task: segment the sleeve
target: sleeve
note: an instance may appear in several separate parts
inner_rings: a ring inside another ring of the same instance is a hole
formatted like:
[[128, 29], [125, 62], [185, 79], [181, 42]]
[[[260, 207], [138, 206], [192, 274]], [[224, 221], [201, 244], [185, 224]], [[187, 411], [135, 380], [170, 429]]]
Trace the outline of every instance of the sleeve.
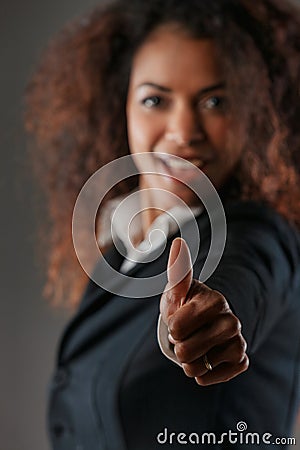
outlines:
[[248, 344], [248, 354], [255, 352], [266, 338], [271, 330], [281, 318], [287, 309], [293, 306], [296, 301], [296, 289], [299, 285], [300, 267], [300, 243], [299, 236], [294, 228], [285, 221], [281, 216], [266, 205], [249, 202], [234, 203], [226, 212], [227, 224], [227, 240], [224, 252], [219, 265], [215, 271], [205, 284], [223, 294], [230, 305], [234, 313], [239, 319], [242, 325], [242, 332]]
[[[234, 202], [225, 209], [227, 224], [227, 238], [225, 248], [220, 262], [216, 270], [205, 283], [209, 287], [220, 292], [225, 297], [234, 313], [239, 319], [242, 325], [242, 332], [248, 344], [248, 353], [251, 354], [257, 350], [267, 337], [271, 330], [282, 317], [288, 308], [293, 308], [299, 301], [298, 296], [300, 281], [300, 234], [277, 213], [265, 204], [249, 201], [247, 202]], [[180, 365], [167, 338], [167, 328], [159, 317], [157, 333], [159, 346], [165, 356]], [[199, 273], [203, 263], [203, 256], [195, 263], [194, 270]]]

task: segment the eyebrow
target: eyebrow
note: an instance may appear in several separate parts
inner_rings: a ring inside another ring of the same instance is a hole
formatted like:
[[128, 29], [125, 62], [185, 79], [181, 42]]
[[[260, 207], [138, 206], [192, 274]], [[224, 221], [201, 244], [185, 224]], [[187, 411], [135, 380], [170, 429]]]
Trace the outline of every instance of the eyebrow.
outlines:
[[[218, 89], [225, 88], [225, 83], [223, 82], [221, 82], [201, 89], [200, 90], [198, 93], [198, 95], [202, 95]], [[157, 84], [155, 83], [147, 82], [139, 85], [138, 88], [145, 87], [145, 86], [150, 87], [152, 87], [159, 90], [163, 92], [167, 92], [168, 93], [172, 92], [172, 90], [163, 86]]]

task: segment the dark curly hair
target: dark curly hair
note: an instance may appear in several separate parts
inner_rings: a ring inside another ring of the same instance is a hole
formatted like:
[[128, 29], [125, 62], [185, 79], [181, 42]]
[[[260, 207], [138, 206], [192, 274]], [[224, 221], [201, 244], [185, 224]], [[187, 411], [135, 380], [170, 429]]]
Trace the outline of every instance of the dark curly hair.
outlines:
[[[233, 120], [231, 129], [232, 143], [242, 148], [242, 159], [232, 178], [238, 181], [241, 199], [264, 200], [295, 226], [300, 227], [299, 149], [300, 135], [299, 119], [300, 115], [299, 88], [300, 66], [300, 14], [298, 9], [290, 3], [279, 0], [189, 0], [116, 0], [99, 6], [89, 14], [66, 26], [50, 44], [27, 88], [25, 120], [26, 128], [37, 144], [31, 147], [31, 157], [49, 206], [49, 228], [42, 233], [49, 248], [44, 252], [48, 269], [45, 295], [55, 302], [75, 306], [88, 279], [78, 263], [72, 243], [71, 222], [74, 203], [82, 186], [95, 170], [118, 157], [128, 154], [125, 106], [132, 59], [136, 50], [154, 28], [166, 23], [177, 23], [194, 38], [214, 38], [224, 70], [226, 86]], [[106, 199], [128, 192], [138, 185], [138, 180], [134, 177], [121, 182], [109, 192]]]

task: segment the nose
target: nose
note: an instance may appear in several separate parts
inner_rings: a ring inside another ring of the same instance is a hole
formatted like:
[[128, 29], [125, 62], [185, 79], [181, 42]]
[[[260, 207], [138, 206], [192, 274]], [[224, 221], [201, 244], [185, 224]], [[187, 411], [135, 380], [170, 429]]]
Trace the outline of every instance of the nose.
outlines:
[[187, 147], [196, 145], [200, 142], [204, 141], [206, 138], [205, 132], [199, 116], [195, 110], [192, 105], [185, 105], [181, 104], [183, 105], [179, 105], [170, 112], [169, 118], [166, 129], [165, 136], [166, 140], [175, 142], [177, 146], [182, 147]]

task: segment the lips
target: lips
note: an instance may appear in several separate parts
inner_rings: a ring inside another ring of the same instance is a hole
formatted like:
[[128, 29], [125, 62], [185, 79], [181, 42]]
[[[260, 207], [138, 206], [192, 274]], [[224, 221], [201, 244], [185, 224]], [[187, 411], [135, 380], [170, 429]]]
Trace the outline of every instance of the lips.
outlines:
[[175, 155], [163, 153], [158, 154], [153, 154], [153, 155], [162, 168], [162, 170], [166, 176], [172, 178], [176, 181], [181, 180], [179, 181], [185, 182], [193, 180], [199, 176], [199, 168], [202, 172], [209, 161], [196, 157], [183, 158]]
[[154, 158], [170, 169], [177, 170], [191, 170], [195, 169], [195, 167], [202, 170], [203, 167], [206, 166], [209, 161], [208, 159], [200, 158], [198, 156], [185, 158], [181, 157], [172, 154], [162, 153], [157, 154], [153, 154]]

